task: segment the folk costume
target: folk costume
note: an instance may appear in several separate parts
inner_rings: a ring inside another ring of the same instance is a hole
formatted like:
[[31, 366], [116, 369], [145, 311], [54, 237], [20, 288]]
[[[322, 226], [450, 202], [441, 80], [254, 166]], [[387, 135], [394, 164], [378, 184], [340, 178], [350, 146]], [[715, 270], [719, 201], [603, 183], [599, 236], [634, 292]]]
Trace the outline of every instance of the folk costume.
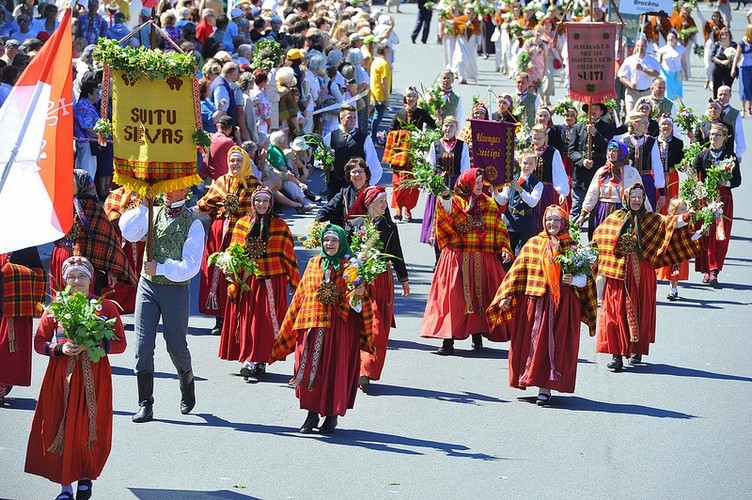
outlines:
[[253, 198], [265, 196], [270, 200], [269, 210], [263, 215], [255, 211], [239, 219], [232, 232], [231, 243], [238, 243], [244, 247], [249, 257], [258, 265], [261, 274], [248, 276], [244, 280], [251, 290], [243, 290], [239, 283], [230, 283], [225, 315], [219, 346], [219, 358], [227, 360], [240, 361], [248, 372], [246, 376], [262, 374], [265, 366], [269, 359], [274, 341], [278, 334], [288, 308], [287, 285], [294, 292], [300, 281], [300, 273], [294, 251], [294, 239], [286, 222], [272, 213], [272, 193], [268, 188], [262, 187], [254, 191]]
[[334, 156], [334, 163], [329, 173], [327, 184], [327, 199], [331, 201], [338, 192], [349, 184], [345, 170], [345, 166], [350, 159], [354, 157], [364, 158], [371, 172], [370, 185], [377, 185], [384, 171], [374, 145], [373, 141], [369, 135], [363, 132], [356, 127], [348, 132], [343, 131], [341, 126], [323, 138], [324, 144], [332, 149]]
[[369, 218], [379, 232], [379, 238], [383, 245], [383, 252], [388, 255], [387, 270], [378, 276], [374, 282], [366, 286], [368, 296], [372, 298], [373, 314], [373, 341], [375, 349], [375, 354], [365, 351], [361, 351], [361, 364], [360, 375], [366, 377], [370, 380], [380, 380], [387, 351], [387, 345], [391, 328], [396, 327], [394, 309], [395, 294], [392, 267], [400, 283], [406, 283], [408, 279], [407, 269], [405, 264], [397, 226], [384, 216], [368, 217], [368, 207], [380, 196], [386, 197], [384, 186], [372, 186], [361, 192], [352, 209], [352, 215], [363, 215]]
[[629, 159], [633, 167], [638, 170], [641, 176], [641, 183], [645, 186], [647, 198], [653, 210], [657, 205], [657, 197], [665, 195], [665, 179], [658, 146], [655, 138], [648, 135], [643, 135], [638, 137], [631, 134], [625, 137], [624, 143], [627, 145], [629, 152]]
[[[67, 485], [82, 479], [94, 480], [101, 474], [111, 449], [113, 415], [111, 369], [107, 354], [96, 362], [91, 361], [86, 352], [71, 356], [63, 354], [63, 345], [69, 341], [59, 323], [46, 310], [41, 317], [34, 340], [34, 351], [50, 358], [42, 383], [29, 437], [26, 457], [25, 472], [41, 476], [61, 485]], [[108, 354], [123, 353], [126, 347], [126, 337], [116, 304], [104, 299], [100, 315], [104, 318], [116, 318], [113, 328], [116, 340], [107, 340], [101, 345]], [[72, 264], [69, 258], [64, 265], [64, 275], [73, 270], [83, 270], [90, 277], [95, 274], [91, 264], [82, 259]]]
[[319, 415], [326, 416], [329, 433], [336, 424], [336, 417], [345, 415], [346, 411], [353, 408], [358, 386], [360, 363], [359, 349], [374, 353], [372, 330], [372, 302], [367, 292], [361, 296], [358, 305], [352, 306], [351, 295], [343, 275], [348, 265], [349, 246], [346, 233], [341, 227], [329, 224], [325, 229], [324, 236], [335, 236], [339, 242], [338, 252], [331, 257], [322, 249], [319, 255], [310, 259], [275, 341], [269, 363], [285, 359], [288, 354], [295, 353], [295, 372], [291, 381], [302, 409], [308, 410], [309, 417], [300, 432], [308, 433], [318, 422]]
[[536, 234], [536, 224], [534, 218], [533, 209], [537, 206], [541, 199], [543, 191], [543, 184], [532, 174], [526, 178], [521, 175], [518, 179], [522, 191], [518, 192], [510, 185], [505, 185], [501, 192], [495, 191], [494, 198], [498, 205], [506, 207], [503, 214], [503, 219], [508, 231], [511, 246], [515, 256], [520, 254], [525, 243]]
[[252, 173], [250, 158], [240, 146], [232, 146], [228, 152], [228, 163], [231, 156], [236, 155], [242, 156], [242, 167], [238, 174], [228, 172], [211, 185], [206, 194], [198, 201], [197, 206], [200, 211], [209, 215], [213, 220], [210, 226], [202, 260], [198, 302], [200, 313], [218, 317], [217, 324], [211, 334], [219, 335], [221, 330], [221, 320], [223, 316], [227, 299], [227, 288], [219, 268], [208, 263], [208, 257], [213, 253], [225, 250], [229, 245], [233, 228], [239, 219], [252, 212], [252, 193], [261, 183]]
[[535, 177], [543, 183], [543, 190], [540, 202], [533, 209], [533, 214], [538, 232], [543, 230], [542, 224], [543, 214], [548, 206], [558, 204], [558, 195], [567, 196], [570, 190], [569, 185], [569, 180], [564, 167], [561, 155], [558, 150], [553, 147], [545, 144], [542, 148], [535, 148], [534, 150], [537, 157], [537, 165], [534, 173]]
[[479, 19], [473, 13], [472, 15], [464, 14], [453, 19], [454, 28], [457, 35], [455, 48], [452, 54], [451, 64], [451, 68], [454, 73], [458, 75], [461, 83], [474, 82], [478, 80], [478, 57], [477, 53], [481, 32], [481, 27]]
[[647, 210], [644, 199], [639, 211], [629, 208], [630, 194], [638, 189], [644, 193], [644, 187], [640, 184], [634, 184], [624, 192], [623, 202], [624, 206], [607, 217], [594, 233], [593, 240], [600, 253], [597, 274], [606, 278], [599, 319], [595, 352], [612, 354], [613, 358], [608, 367], [617, 371], [623, 367], [622, 356], [633, 356], [634, 361], [641, 362], [641, 356], [649, 354], [649, 345], [655, 341], [656, 323], [656, 268], [679, 263], [693, 257], [699, 249], [698, 234], [693, 235], [683, 217], [663, 216]]
[[[492, 341], [503, 342], [508, 340], [507, 329], [502, 327], [490, 329], [486, 319], [486, 311], [505, 274], [500, 259], [503, 253], [512, 256], [507, 230], [496, 202], [483, 193], [475, 196], [473, 189], [477, 177], [482, 176], [482, 169], [474, 168], [460, 174], [452, 198], [438, 200], [436, 207], [437, 244], [441, 251], [429, 292], [426, 308], [420, 330], [421, 337], [445, 339], [449, 341], [467, 339], [472, 333], [474, 344], [479, 348], [482, 344], [481, 335]], [[447, 342], [444, 347], [449, 348], [451, 343]]]
[[85, 257], [95, 268], [96, 273], [92, 281], [92, 293], [106, 285], [108, 273], [115, 275], [119, 281], [131, 284], [136, 282], [136, 275], [128, 264], [127, 258], [120, 245], [119, 236], [99, 204], [93, 180], [84, 170], [74, 169], [76, 189], [73, 202], [75, 211], [73, 226], [66, 236], [56, 241], [50, 259], [50, 294], [65, 287], [62, 277], [62, 264], [69, 257], [76, 255]]
[[[684, 153], [684, 144], [683, 140], [677, 137], [673, 133], [666, 137], [659, 135], [656, 139], [663, 172], [665, 181], [665, 188], [666, 196], [668, 200], [679, 196], [679, 175], [676, 166], [682, 161]], [[667, 116], [660, 117], [659, 123], [669, 122], [673, 125], [673, 121], [671, 117]], [[661, 214], [666, 215], [668, 204], [665, 204], [661, 209]]]
[[[110, 192], [104, 203], [103, 208], [108, 218], [117, 232], [121, 246], [134, 276], [139, 276], [142, 267], [145, 245], [144, 241], [131, 243], [121, 237], [118, 223], [120, 216], [126, 211], [137, 207], [140, 203], [140, 199], [136, 193], [125, 188], [121, 187]], [[118, 304], [122, 309], [122, 314], [131, 314], [135, 311], [136, 281], [132, 285], [121, 282], [116, 283], [114, 287], [103, 290], [107, 295], [108, 299]]]
[[[508, 362], [509, 386], [524, 389], [529, 386], [569, 393], [574, 392], [576, 377], [581, 322], [587, 325], [591, 336], [595, 336], [596, 326], [597, 304], [595, 281], [591, 276], [581, 275], [573, 278], [571, 285], [563, 283], [561, 265], [555, 262], [556, 257], [562, 254], [574, 244], [568, 232], [568, 215], [560, 206], [549, 206], [545, 213], [558, 213], [562, 220], [559, 234], [552, 235], [545, 231], [540, 233], [529, 240], [515, 260], [509, 272], [502, 282], [493, 301], [487, 311], [489, 326], [493, 328], [501, 324], [508, 324], [511, 335]], [[511, 304], [505, 309], [500, 306], [504, 298], [511, 298]]]
[[31, 382], [33, 318], [40, 314], [45, 298], [45, 274], [36, 246], [0, 255], [0, 331], [0, 406], [12, 386], [30, 386]]

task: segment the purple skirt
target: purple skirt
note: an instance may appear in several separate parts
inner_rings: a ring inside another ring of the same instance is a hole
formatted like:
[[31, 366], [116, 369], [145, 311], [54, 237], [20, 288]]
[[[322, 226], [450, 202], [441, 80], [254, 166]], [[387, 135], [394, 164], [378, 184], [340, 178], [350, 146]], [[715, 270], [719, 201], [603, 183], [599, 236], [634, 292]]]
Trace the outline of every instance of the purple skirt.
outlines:
[[620, 207], [620, 203], [616, 203], [601, 201], [599, 200], [590, 216], [589, 223], [588, 221], [589, 235], [611, 214]]
[[543, 230], [543, 217], [546, 209], [550, 206], [558, 203], [558, 194], [554, 188], [552, 183], [543, 183], [543, 189], [540, 202], [533, 208], [533, 217], [536, 223], [536, 230], [538, 234]]
[[656, 209], [657, 193], [654, 182], [653, 175], [649, 172], [641, 175], [643, 185], [645, 189], [645, 193], [651, 205], [653, 212]]
[[436, 204], [436, 196], [429, 194], [426, 202], [420, 235], [420, 242], [431, 245], [434, 244], [432, 236], [434, 228], [434, 224]]

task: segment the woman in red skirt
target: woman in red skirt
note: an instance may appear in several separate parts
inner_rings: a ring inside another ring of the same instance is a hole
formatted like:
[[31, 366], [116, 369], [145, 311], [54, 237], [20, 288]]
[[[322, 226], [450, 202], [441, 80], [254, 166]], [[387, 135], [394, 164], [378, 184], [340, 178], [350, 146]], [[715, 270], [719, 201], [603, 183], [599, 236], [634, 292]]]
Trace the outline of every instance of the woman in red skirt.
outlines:
[[286, 313], [288, 305], [288, 284], [294, 293], [300, 281], [300, 275], [294, 251], [294, 239], [286, 222], [274, 215], [272, 210], [273, 194], [267, 187], [261, 186], [252, 195], [253, 213], [239, 219], [233, 230], [231, 243], [241, 243], [250, 258], [258, 265], [260, 274], [246, 277], [245, 282], [251, 290], [243, 290], [240, 284], [234, 283], [230, 284], [219, 348], [220, 359], [240, 361], [242, 365], [240, 372], [244, 377], [258, 377], [264, 373], [274, 342]]
[[[63, 486], [56, 500], [73, 500], [72, 482], [77, 481], [76, 500], [88, 500], [92, 494], [92, 483], [101, 473], [111, 450], [113, 417], [111, 368], [107, 355], [95, 362], [90, 361], [84, 346], [69, 341], [56, 319], [46, 311], [42, 315], [34, 340], [34, 348], [39, 353], [50, 357], [35, 411], [27, 449], [25, 471], [48, 479]], [[83, 257], [71, 257], [63, 263], [62, 276], [73, 292], [89, 293], [89, 287], [94, 274], [93, 266]], [[116, 318], [114, 325], [115, 340], [106, 340], [101, 346], [110, 354], [122, 353], [126, 347], [126, 337], [116, 304], [103, 299], [101, 313], [102, 318]]]
[[568, 232], [568, 214], [558, 205], [550, 205], [544, 213], [544, 231], [529, 240], [505, 277], [491, 305], [487, 311], [490, 327], [509, 322], [511, 335], [508, 362], [509, 386], [525, 390], [529, 386], [539, 386], [537, 405], [544, 406], [551, 405], [551, 390], [568, 393], [574, 392], [576, 377], [581, 322], [587, 325], [591, 335], [595, 335], [597, 305], [595, 282], [591, 276], [562, 274], [561, 265], [555, 262], [556, 257], [564, 253], [574, 242]]

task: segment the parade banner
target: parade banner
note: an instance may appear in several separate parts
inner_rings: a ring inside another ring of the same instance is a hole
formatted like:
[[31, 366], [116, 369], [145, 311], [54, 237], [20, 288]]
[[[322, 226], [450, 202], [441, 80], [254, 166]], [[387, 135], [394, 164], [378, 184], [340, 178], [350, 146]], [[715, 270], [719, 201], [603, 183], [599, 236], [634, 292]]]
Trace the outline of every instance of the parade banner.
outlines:
[[515, 134], [516, 124], [503, 122], [471, 119], [472, 143], [472, 152], [473, 166], [484, 169], [486, 179], [491, 185], [496, 186], [508, 183], [512, 180], [514, 173]]
[[577, 23], [567, 25], [568, 68], [570, 85], [569, 97], [573, 100], [588, 104], [603, 102], [616, 97], [614, 86], [615, 82], [615, 65], [616, 23]]
[[673, 0], [619, 0], [619, 14], [629, 14], [640, 15], [650, 13], [655, 13], [663, 11], [666, 15], [670, 15], [674, 9], [674, 4]]

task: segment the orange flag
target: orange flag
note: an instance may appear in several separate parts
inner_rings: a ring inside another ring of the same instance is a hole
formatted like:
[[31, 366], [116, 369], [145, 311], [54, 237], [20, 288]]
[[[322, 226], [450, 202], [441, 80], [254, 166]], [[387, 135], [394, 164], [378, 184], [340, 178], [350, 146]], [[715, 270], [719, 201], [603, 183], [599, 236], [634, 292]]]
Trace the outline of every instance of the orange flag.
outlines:
[[66, 9], [58, 29], [47, 41], [22, 74], [0, 110], [0, 213], [0, 253], [47, 243], [63, 237], [71, 228], [73, 220], [73, 120], [71, 10]]

